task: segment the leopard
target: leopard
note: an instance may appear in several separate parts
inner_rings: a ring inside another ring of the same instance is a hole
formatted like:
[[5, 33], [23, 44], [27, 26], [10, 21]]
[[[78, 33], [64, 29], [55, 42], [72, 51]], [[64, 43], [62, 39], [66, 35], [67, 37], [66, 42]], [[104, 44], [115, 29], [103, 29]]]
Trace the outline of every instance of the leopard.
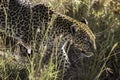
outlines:
[[[59, 13], [51, 9], [49, 6], [42, 3], [36, 4], [30, 4], [32, 3], [28, 0], [0, 0], [0, 31], [1, 35], [3, 33], [7, 36], [11, 37], [16, 41], [21, 43], [19, 44], [23, 46], [19, 48], [23, 53], [22, 49], [23, 47], [26, 49], [25, 54], [32, 54], [31, 50], [32, 52], [36, 51], [36, 52], [44, 55], [43, 61], [44, 63], [48, 63], [48, 61], [52, 55], [53, 60], [57, 60], [59, 62], [57, 62], [60, 68], [67, 70], [70, 66], [71, 64], [70, 59], [72, 59], [68, 56], [68, 52], [71, 50], [76, 50], [78, 55], [81, 56], [82, 53], [82, 56], [91, 57], [96, 49], [95, 38], [95, 36], [90, 28], [85, 24], [74, 19], [70, 17]], [[41, 49], [42, 47], [43, 49], [43, 50]], [[57, 57], [57, 58], [55, 57], [56, 55]]]

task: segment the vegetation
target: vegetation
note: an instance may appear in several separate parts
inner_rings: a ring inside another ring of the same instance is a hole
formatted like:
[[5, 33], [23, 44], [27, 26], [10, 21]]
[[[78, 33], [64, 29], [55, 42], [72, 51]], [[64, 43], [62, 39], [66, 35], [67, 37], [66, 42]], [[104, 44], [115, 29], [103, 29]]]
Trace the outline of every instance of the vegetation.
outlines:
[[[70, 16], [79, 21], [80, 21], [80, 19], [84, 17], [85, 18], [88, 20], [88, 24], [94, 33], [96, 37], [96, 42], [97, 48], [96, 52], [94, 56], [89, 58], [80, 58], [79, 62], [73, 66], [70, 70], [71, 70], [68, 75], [65, 76], [65, 80], [119, 80], [120, 78], [120, 1], [118, 0], [36, 0], [36, 1], [40, 2], [44, 2], [50, 5], [52, 8], [60, 13]], [[41, 66], [41, 60], [39, 60], [39, 65], [36, 66], [35, 62], [36, 56], [34, 55], [35, 56], [31, 59], [32, 58], [27, 59], [29, 60], [27, 64], [20, 63], [20, 60], [16, 60], [15, 58], [11, 56], [6, 58], [7, 55], [5, 55], [0, 58], [0, 79], [5, 80], [29, 80], [27, 79], [34, 80], [56, 80], [58, 71], [55, 71], [54, 69], [55, 65], [51, 62], [50, 61], [48, 66]], [[0, 43], [1, 44], [0, 47], [2, 49], [4, 45], [2, 39]], [[31, 0], [34, 4], [35, 2], [35, 0]]]

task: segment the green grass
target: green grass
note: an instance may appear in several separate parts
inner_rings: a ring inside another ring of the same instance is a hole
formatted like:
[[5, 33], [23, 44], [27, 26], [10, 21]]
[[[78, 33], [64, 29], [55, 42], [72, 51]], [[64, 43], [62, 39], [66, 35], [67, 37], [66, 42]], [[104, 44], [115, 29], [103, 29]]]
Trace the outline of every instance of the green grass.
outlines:
[[[65, 80], [69, 79], [70, 80], [115, 80], [119, 80], [120, 78], [120, 2], [116, 2], [119, 0], [114, 0], [111, 2], [108, 0], [105, 2], [98, 2], [92, 3], [93, 0], [56, 0], [59, 2], [51, 1], [53, 0], [48, 0], [48, 4], [54, 9], [59, 12], [63, 14], [65, 14], [78, 20], [79, 22], [81, 18], [84, 17], [88, 20], [89, 26], [92, 30], [96, 37], [96, 42], [97, 48], [96, 52], [94, 56], [89, 58], [80, 58], [78, 64], [73, 65], [76, 67], [71, 68], [71, 70], [67, 76]], [[5, 56], [0, 58], [0, 79], [5, 80], [51, 80], [56, 80], [58, 71], [55, 71], [54, 68], [55, 66], [51, 60], [50, 59], [49, 65], [42, 66], [41, 59], [42, 61], [42, 57], [38, 62], [34, 62], [36, 61], [36, 55], [34, 55], [34, 56], [31, 60], [29, 57], [27, 65], [11, 56], [6, 58]], [[43, 51], [44, 54], [44, 49], [41, 44]], [[39, 2], [43, 0], [38, 0]], [[40, 64], [35, 64], [35, 63], [39, 63]], [[2, 46], [4, 46], [3, 43]]]

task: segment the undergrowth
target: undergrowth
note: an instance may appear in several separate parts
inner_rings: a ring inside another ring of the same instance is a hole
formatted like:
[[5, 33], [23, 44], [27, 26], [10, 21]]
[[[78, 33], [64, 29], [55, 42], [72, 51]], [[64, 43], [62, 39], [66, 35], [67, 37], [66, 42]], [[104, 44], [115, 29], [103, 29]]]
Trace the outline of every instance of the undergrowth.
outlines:
[[[60, 13], [64, 14], [73, 18], [79, 21], [80, 21], [80, 19], [84, 17], [85, 18], [88, 20], [88, 25], [92, 30], [96, 37], [96, 41], [97, 49], [94, 56], [93, 56], [89, 58], [80, 58], [80, 59], [70, 70], [68, 74], [64, 79], [67, 80], [119, 80], [120, 78], [120, 1], [118, 0], [72, 0], [35, 0], [38, 2], [44, 2], [48, 4], [56, 11]], [[41, 66], [41, 60], [39, 60], [36, 64], [34, 63], [36, 58], [36, 56], [32, 58], [28, 59], [28, 63], [26, 64], [20, 63], [19, 60], [17, 60], [12, 57], [6, 58], [6, 56], [4, 56], [0, 58], [0, 79], [3, 80], [56, 80], [58, 79], [57, 76], [58, 71], [55, 71], [54, 69], [55, 65], [51, 62], [49, 62], [49, 66], [45, 65], [46, 66]], [[0, 48], [3, 48], [4, 44], [2, 44], [2, 39], [0, 43]], [[31, 0], [34, 4], [35, 2], [36, 1]], [[38, 63], [39, 63], [37, 66], [35, 65]]]

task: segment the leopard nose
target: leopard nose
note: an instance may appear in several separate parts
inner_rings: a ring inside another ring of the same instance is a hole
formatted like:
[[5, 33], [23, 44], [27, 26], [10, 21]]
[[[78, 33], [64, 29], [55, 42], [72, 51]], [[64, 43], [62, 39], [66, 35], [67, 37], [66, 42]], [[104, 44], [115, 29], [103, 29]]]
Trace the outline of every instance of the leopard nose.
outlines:
[[89, 51], [95, 53], [97, 48], [96, 45], [95, 40], [91, 45], [89, 50], [91, 50]]
[[94, 50], [96, 50], [97, 49], [96, 44], [95, 42], [93, 45]]
[[97, 48], [95, 43], [94, 42], [92, 49], [93, 54], [97, 54], [96, 53]]

